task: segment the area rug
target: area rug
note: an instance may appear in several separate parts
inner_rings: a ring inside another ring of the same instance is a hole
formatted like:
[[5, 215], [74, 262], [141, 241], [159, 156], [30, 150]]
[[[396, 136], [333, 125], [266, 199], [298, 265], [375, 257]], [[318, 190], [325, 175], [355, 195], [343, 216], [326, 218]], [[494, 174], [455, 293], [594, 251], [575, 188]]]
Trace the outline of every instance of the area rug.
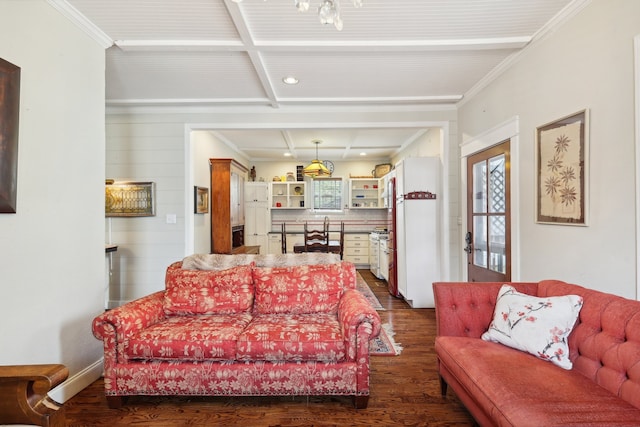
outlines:
[[382, 327], [379, 336], [369, 341], [371, 356], [396, 356], [400, 354], [403, 349], [401, 345], [395, 342], [394, 337], [395, 333], [394, 333], [390, 324], [386, 323], [382, 325]]
[[357, 278], [357, 290], [361, 292], [366, 298], [370, 303], [375, 310], [379, 311], [383, 311], [385, 310], [378, 299], [373, 292], [361, 275], [358, 271], [356, 274]]

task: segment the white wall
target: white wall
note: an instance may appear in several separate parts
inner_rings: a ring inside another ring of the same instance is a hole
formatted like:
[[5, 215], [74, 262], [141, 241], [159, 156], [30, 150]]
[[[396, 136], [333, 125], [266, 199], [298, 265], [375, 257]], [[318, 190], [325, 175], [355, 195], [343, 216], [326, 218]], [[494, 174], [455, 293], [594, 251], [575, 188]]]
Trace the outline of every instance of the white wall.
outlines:
[[[152, 217], [126, 218], [109, 218], [112, 243], [118, 244], [118, 250], [114, 255], [114, 275], [112, 281], [111, 305], [117, 305], [123, 300], [131, 300], [164, 288], [164, 272], [169, 264], [184, 257], [185, 214], [186, 198], [193, 196], [185, 193], [185, 137], [184, 122], [161, 116], [154, 124], [128, 116], [108, 115], [106, 129], [107, 148], [106, 153], [106, 177], [120, 181], [155, 181], [156, 191], [156, 215]], [[167, 223], [167, 215], [176, 215], [176, 223]]]
[[17, 205], [17, 214], [0, 214], [0, 287], [2, 291], [2, 320], [0, 324], [0, 365], [62, 363], [70, 369], [70, 379], [52, 396], [58, 400], [66, 400], [101, 374], [102, 344], [91, 335], [91, 321], [104, 307], [104, 130], [104, 49], [78, 29], [43, 0], [3, 0], [0, 4], [0, 57], [21, 67], [21, 81]]
[[[633, 37], [640, 33], [640, 3], [636, 0], [594, 0], [567, 23], [546, 38], [533, 44], [520, 59], [494, 82], [463, 103], [459, 112], [459, 131], [464, 141], [514, 117], [519, 117], [520, 164], [512, 165], [512, 172], [520, 177], [519, 205], [511, 207], [519, 217], [521, 250], [521, 280], [556, 278], [635, 299], [636, 255], [635, 247], [634, 126]], [[536, 127], [585, 108], [590, 109], [589, 227], [535, 224], [535, 131]]]

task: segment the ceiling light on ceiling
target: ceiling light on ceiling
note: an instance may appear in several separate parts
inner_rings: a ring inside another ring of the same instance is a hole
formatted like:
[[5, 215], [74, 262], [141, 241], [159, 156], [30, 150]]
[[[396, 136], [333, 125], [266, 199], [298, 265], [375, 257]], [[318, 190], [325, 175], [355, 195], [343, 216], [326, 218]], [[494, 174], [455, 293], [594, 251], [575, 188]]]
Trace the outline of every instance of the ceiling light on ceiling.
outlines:
[[360, 152], [359, 156], [360, 155], [361, 156], [365, 156], [368, 154], [365, 152]]
[[307, 166], [303, 169], [303, 173], [305, 176], [309, 176], [313, 178], [318, 177], [329, 176], [332, 174], [323, 163], [322, 161], [318, 160], [319, 156], [318, 155], [318, 145], [323, 142], [320, 140], [316, 140], [312, 141], [316, 146], [316, 158]]
[[290, 157], [291, 155], [291, 153], [289, 152], [285, 152], [284, 155], [286, 157]]
[[[343, 29], [343, 22], [340, 15], [340, 7], [339, 0], [322, 0], [320, 5], [318, 8], [318, 16], [321, 23], [325, 25], [332, 23], [339, 32]], [[305, 12], [309, 10], [310, 6], [310, 0], [294, 0], [296, 8], [301, 12]], [[363, 6], [363, 0], [352, 0], [354, 7], [359, 8]], [[243, 0], [231, 0], [236, 3], [239, 3]]]
[[290, 85], [294, 85], [299, 83], [299, 81], [296, 77], [292, 76], [287, 76], [282, 79], [282, 80], [285, 84]]

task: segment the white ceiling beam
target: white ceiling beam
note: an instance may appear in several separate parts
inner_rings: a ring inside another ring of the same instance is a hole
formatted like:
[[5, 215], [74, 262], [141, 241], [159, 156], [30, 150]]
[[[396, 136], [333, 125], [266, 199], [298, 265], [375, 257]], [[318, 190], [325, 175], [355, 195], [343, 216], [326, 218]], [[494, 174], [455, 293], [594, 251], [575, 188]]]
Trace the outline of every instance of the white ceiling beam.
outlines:
[[397, 40], [335, 41], [325, 40], [283, 41], [255, 41], [255, 46], [266, 52], [272, 51], [305, 50], [321, 51], [325, 50], [336, 51], [395, 51], [399, 50], [418, 51], [451, 51], [484, 50], [522, 49], [533, 39], [527, 35], [522, 37], [496, 38], [463, 39], [429, 40]]
[[124, 51], [216, 51], [247, 51], [245, 45], [240, 41], [202, 40], [117, 40], [113, 43]]
[[[439, 110], [453, 105], [463, 99], [461, 95], [442, 97], [417, 97], [371, 98], [362, 97], [358, 98], [339, 98], [335, 99], [319, 98], [277, 98], [278, 106], [282, 107], [286, 105], [309, 106], [331, 105], [332, 104], [346, 106], [384, 106], [388, 108], [399, 107], [405, 105], [426, 106], [427, 104]], [[108, 107], [187, 107], [240, 106], [265, 106], [272, 105], [273, 101], [266, 98], [248, 98], [176, 99], [172, 98], [164, 99], [155, 99], [145, 98], [143, 99], [107, 99], [105, 102]]]
[[296, 150], [295, 143], [294, 139], [290, 131], [285, 129], [286, 130], [281, 130], [281, 133], [284, 140], [290, 153], [292, 158], [297, 158], [298, 154]]
[[414, 103], [454, 103], [460, 101], [464, 95], [444, 95], [442, 96], [435, 96], [379, 97], [346, 97], [335, 98], [331, 97], [323, 98], [318, 97], [310, 98], [279, 98], [277, 102], [284, 103], [308, 104], [306, 103], [320, 104], [324, 103], [331, 104], [359, 104], [363, 103], [370, 104], [384, 104], [389, 103], [393, 104]]
[[153, 99], [149, 98], [139, 99], [106, 99], [106, 106], [195, 106], [235, 105], [233, 106], [244, 105], [256, 105], [263, 106], [272, 104], [272, 101], [266, 98], [209, 98], [205, 99], [201, 98], [183, 99], [174, 98], [160, 99]]
[[206, 51], [224, 51], [271, 52], [294, 51], [336, 51], [340, 52], [367, 51], [385, 52], [390, 51], [455, 51], [520, 49], [524, 47], [531, 41], [532, 37], [523, 37], [480, 39], [421, 40], [407, 40], [389, 41], [382, 40], [351, 42], [347, 41], [262, 41], [254, 42], [244, 21], [238, 23], [234, 20], [237, 27], [243, 25], [246, 31], [239, 31], [241, 35], [241, 40], [115, 40], [115, 45], [126, 51], [161, 51], [165, 50]]
[[229, 0], [225, 0], [225, 5], [243, 44], [248, 47], [247, 51], [251, 62], [266, 95], [271, 102], [271, 106], [275, 108], [279, 107], [274, 87], [269, 77], [263, 61], [261, 53], [254, 48], [253, 38], [247, 24], [246, 19], [236, 2], [235, 4]]

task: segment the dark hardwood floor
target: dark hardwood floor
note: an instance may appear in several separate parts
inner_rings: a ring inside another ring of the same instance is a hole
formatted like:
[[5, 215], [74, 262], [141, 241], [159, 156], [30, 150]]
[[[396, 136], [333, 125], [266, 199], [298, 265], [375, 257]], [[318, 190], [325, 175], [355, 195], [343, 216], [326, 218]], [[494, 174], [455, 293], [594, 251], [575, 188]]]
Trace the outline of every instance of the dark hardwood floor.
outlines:
[[378, 280], [367, 270], [359, 270], [386, 310], [379, 312], [383, 322], [391, 323], [395, 332], [395, 340], [405, 348], [399, 356], [371, 356], [371, 393], [367, 409], [355, 410], [349, 397], [158, 397], [131, 397], [122, 409], [108, 409], [104, 395], [102, 378], [65, 403], [67, 426], [151, 426], [155, 427], [178, 426], [242, 426], [246, 427], [279, 426], [474, 426], [474, 420], [451, 391], [446, 398], [441, 398], [433, 344], [435, 333], [435, 314], [433, 309], [411, 309], [405, 302], [390, 295], [386, 288], [386, 283]]

